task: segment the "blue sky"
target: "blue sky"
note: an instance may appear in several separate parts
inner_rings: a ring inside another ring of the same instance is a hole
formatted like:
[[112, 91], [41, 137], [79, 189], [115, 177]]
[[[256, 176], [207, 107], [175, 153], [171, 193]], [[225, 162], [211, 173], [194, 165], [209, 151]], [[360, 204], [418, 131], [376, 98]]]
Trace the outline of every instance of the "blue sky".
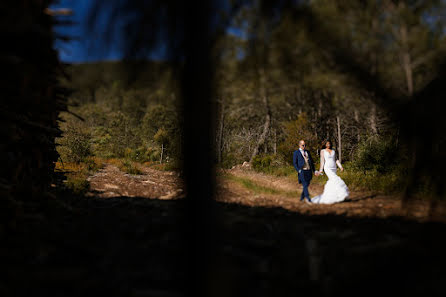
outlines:
[[[53, 8], [71, 8], [74, 13], [72, 16], [59, 16], [63, 20], [70, 20], [74, 22], [74, 25], [54, 27], [55, 32], [72, 38], [72, 40], [65, 42], [59, 40], [55, 42], [55, 47], [59, 52], [60, 59], [65, 62], [73, 63], [90, 62], [105, 60], [119, 60], [124, 58], [124, 38], [122, 30], [126, 16], [120, 16], [121, 22], [115, 22], [112, 28], [107, 27], [107, 20], [111, 13], [110, 6], [106, 6], [96, 20], [97, 24], [94, 30], [87, 27], [88, 17], [94, 3], [94, 0], [58, 0], [59, 3], [50, 7]], [[166, 59], [166, 54], [165, 45], [161, 44], [151, 52], [147, 58], [154, 60], [162, 60]], [[243, 32], [236, 28], [232, 27], [227, 30], [228, 34], [232, 34], [243, 38]], [[110, 43], [105, 41], [105, 33], [109, 28], [112, 31]]]
[[[93, 30], [87, 26], [88, 17], [94, 1], [90, 0], [59, 0], [59, 3], [50, 7], [53, 8], [71, 8], [74, 13], [72, 16], [60, 16], [60, 20], [69, 20], [74, 22], [75, 24], [67, 26], [55, 26], [55, 32], [72, 38], [72, 40], [65, 42], [57, 40], [54, 47], [59, 51], [60, 59], [65, 62], [75, 63], [86, 62], [90, 62], [102, 60], [118, 60], [124, 58], [123, 36], [122, 29], [123, 22], [114, 24], [110, 42], [105, 42], [105, 33], [107, 29], [107, 19], [110, 13], [105, 6], [105, 10], [98, 16], [97, 25]], [[150, 54], [148, 58], [156, 60], [160, 60], [164, 59], [164, 51], [162, 45]]]
[[59, 53], [61, 60], [67, 62], [76, 62], [93, 61], [99, 59], [114, 59], [119, 58], [119, 52], [118, 48], [112, 49], [106, 54], [103, 53], [99, 54], [98, 52], [94, 53], [92, 48], [95, 35], [89, 33], [86, 23], [89, 9], [92, 2], [91, 0], [60, 0], [58, 4], [51, 6], [51, 8], [72, 8], [75, 13], [71, 16], [64, 17], [66, 16], [58, 17], [62, 20], [70, 20], [76, 23], [74, 25], [62, 26], [55, 26], [55, 32], [69, 37], [74, 39], [67, 42], [57, 40], [55, 46]]

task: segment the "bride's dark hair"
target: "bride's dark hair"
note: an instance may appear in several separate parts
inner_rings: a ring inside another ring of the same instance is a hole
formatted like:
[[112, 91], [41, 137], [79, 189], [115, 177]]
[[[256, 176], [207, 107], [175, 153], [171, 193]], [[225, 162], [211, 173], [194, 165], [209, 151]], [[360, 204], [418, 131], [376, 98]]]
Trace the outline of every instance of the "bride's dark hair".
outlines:
[[333, 149], [333, 145], [331, 141], [332, 140], [327, 139], [325, 140], [321, 143], [321, 150], [326, 148], [326, 143], [329, 142], [330, 144], [330, 149]]

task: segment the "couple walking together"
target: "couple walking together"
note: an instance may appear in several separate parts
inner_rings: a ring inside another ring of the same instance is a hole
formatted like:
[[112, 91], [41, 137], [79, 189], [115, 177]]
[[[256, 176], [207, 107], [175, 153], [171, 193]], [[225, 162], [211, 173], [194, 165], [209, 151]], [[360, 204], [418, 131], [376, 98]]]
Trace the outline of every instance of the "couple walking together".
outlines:
[[[343, 168], [339, 160], [336, 159], [335, 151], [332, 148], [331, 142], [328, 140], [323, 142], [323, 147], [320, 153], [320, 170], [315, 172], [314, 164], [310, 154], [306, 149], [306, 145], [304, 140], [299, 140], [299, 149], [294, 151], [293, 158], [293, 164], [298, 174], [299, 183], [303, 185], [303, 190], [300, 201], [307, 199], [304, 201], [308, 203], [325, 204], [330, 204], [343, 201], [349, 196], [349, 191], [344, 181], [336, 174], [337, 166], [343, 171]], [[308, 187], [311, 181], [313, 173], [317, 176], [322, 175], [324, 171], [328, 178], [328, 180], [324, 186], [324, 190], [322, 194], [312, 198], [310, 198]]]

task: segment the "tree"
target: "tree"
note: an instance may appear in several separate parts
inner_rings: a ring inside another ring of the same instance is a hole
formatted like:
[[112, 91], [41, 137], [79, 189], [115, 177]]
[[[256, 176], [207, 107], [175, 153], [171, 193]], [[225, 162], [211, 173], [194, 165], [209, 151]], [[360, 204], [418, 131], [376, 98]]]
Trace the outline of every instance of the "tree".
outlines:
[[58, 126], [59, 112], [67, 109], [67, 94], [70, 92], [59, 84], [58, 77], [64, 75], [64, 68], [54, 48], [54, 42], [56, 38], [53, 32], [53, 25], [57, 22], [53, 17], [54, 13], [47, 9], [51, 1], [1, 1], [0, 10], [4, 12], [0, 21], [0, 32], [2, 43], [8, 46], [0, 52], [1, 72], [0, 87], [2, 91], [0, 126], [2, 131], [0, 183], [2, 202], [9, 198], [14, 197], [18, 198], [18, 192], [26, 193], [23, 198], [30, 199], [40, 196], [49, 189], [50, 185], [57, 180], [54, 170], [55, 164], [59, 157], [56, 147], [55, 139], [62, 133]]
[[290, 163], [292, 162], [293, 151], [299, 148], [299, 140], [305, 140], [308, 150], [317, 153], [319, 148], [319, 143], [311, 129], [310, 121], [305, 113], [301, 113], [296, 120], [291, 121], [283, 123], [283, 127], [285, 139], [283, 141], [279, 146], [279, 151], [283, 159]]
[[151, 140], [161, 127], [162, 128], [165, 129], [170, 135], [177, 126], [177, 116], [175, 110], [169, 106], [160, 104], [155, 104], [157, 105], [150, 106], [142, 120], [142, 127], [144, 135]]
[[160, 161], [160, 165], [161, 164], [163, 160], [163, 156], [165, 149], [165, 147], [168, 142], [169, 138], [168, 139], [168, 134], [166, 130], [162, 128], [160, 128], [154, 136], [154, 141], [161, 145]]

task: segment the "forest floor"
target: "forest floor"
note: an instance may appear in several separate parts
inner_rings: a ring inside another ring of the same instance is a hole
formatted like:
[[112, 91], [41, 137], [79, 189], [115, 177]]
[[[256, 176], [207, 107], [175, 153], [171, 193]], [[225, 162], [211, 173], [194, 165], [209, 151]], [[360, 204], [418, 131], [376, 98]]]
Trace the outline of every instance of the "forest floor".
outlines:
[[122, 197], [141, 197], [163, 199], [174, 199], [184, 197], [183, 187], [183, 183], [177, 172], [171, 171], [163, 171], [154, 169], [139, 164], [138, 169], [143, 173], [138, 175], [126, 173], [120, 170], [117, 166], [110, 164], [105, 164], [104, 168], [87, 178], [90, 183], [90, 190], [87, 196], [94, 196], [103, 198]]
[[[214, 234], [216, 241], [214, 256], [210, 268], [204, 275], [194, 273], [195, 258], [188, 253], [197, 239], [188, 238], [188, 223], [194, 219], [187, 215], [187, 206], [181, 181], [177, 173], [144, 168], [142, 175], [128, 175], [110, 163], [89, 178], [92, 189], [85, 198], [57, 189], [46, 202], [25, 203], [8, 225], [0, 226], [0, 266], [6, 275], [0, 279], [0, 296], [170, 296], [183, 296], [191, 280], [203, 285], [211, 297], [282, 296], [380, 296], [386, 294], [397, 296], [446, 296], [446, 242], [444, 238], [446, 227], [440, 216], [444, 206], [439, 204], [434, 216], [429, 219], [424, 218], [428, 210], [428, 203], [420, 199], [413, 202], [412, 213], [401, 212], [398, 197], [353, 191], [350, 201], [332, 205], [308, 205], [299, 201], [300, 187], [293, 178], [275, 177], [239, 168], [218, 172], [217, 198], [214, 204], [218, 220]], [[315, 182], [309, 190], [313, 196], [323, 191]], [[205, 279], [193, 279], [197, 275]]]
[[[350, 191], [349, 199], [344, 202], [331, 205], [308, 205], [299, 199], [302, 189], [296, 178], [283, 176], [277, 177], [237, 166], [232, 169], [226, 170], [219, 170], [217, 174], [217, 201], [251, 206], [274, 207], [281, 207], [287, 210], [309, 215], [319, 215], [332, 214], [359, 217], [373, 217], [382, 218], [396, 216], [410, 218], [420, 221], [437, 221], [446, 222], [446, 203], [438, 203], [433, 210], [431, 209], [429, 200], [420, 198], [411, 200], [403, 209], [400, 195], [388, 195], [358, 190]], [[107, 163], [103, 169], [88, 178], [91, 190], [86, 196], [95, 196], [104, 198], [117, 197], [142, 197], [162, 199], [177, 199], [185, 196], [182, 182], [177, 172], [156, 170], [141, 164], [138, 169], [144, 174], [137, 175], [129, 174], [121, 171], [114, 165]], [[322, 193], [323, 186], [313, 181], [309, 189], [311, 195], [315, 196]]]
[[[437, 202], [433, 208], [428, 199], [421, 197], [413, 197], [403, 208], [401, 196], [397, 194], [387, 195], [380, 193], [355, 189], [350, 191], [349, 198], [340, 203], [329, 205], [308, 204], [300, 200], [302, 186], [298, 184], [297, 177], [274, 176], [237, 166], [229, 170], [222, 170], [220, 175], [217, 200], [222, 202], [237, 203], [250, 206], [281, 207], [288, 210], [308, 215], [324, 215], [328, 214], [343, 215], [351, 217], [371, 217], [382, 218], [398, 216], [419, 221], [435, 221], [446, 222], [446, 202]], [[318, 177], [314, 177], [309, 189], [311, 197], [322, 194], [323, 186], [315, 181]]]

